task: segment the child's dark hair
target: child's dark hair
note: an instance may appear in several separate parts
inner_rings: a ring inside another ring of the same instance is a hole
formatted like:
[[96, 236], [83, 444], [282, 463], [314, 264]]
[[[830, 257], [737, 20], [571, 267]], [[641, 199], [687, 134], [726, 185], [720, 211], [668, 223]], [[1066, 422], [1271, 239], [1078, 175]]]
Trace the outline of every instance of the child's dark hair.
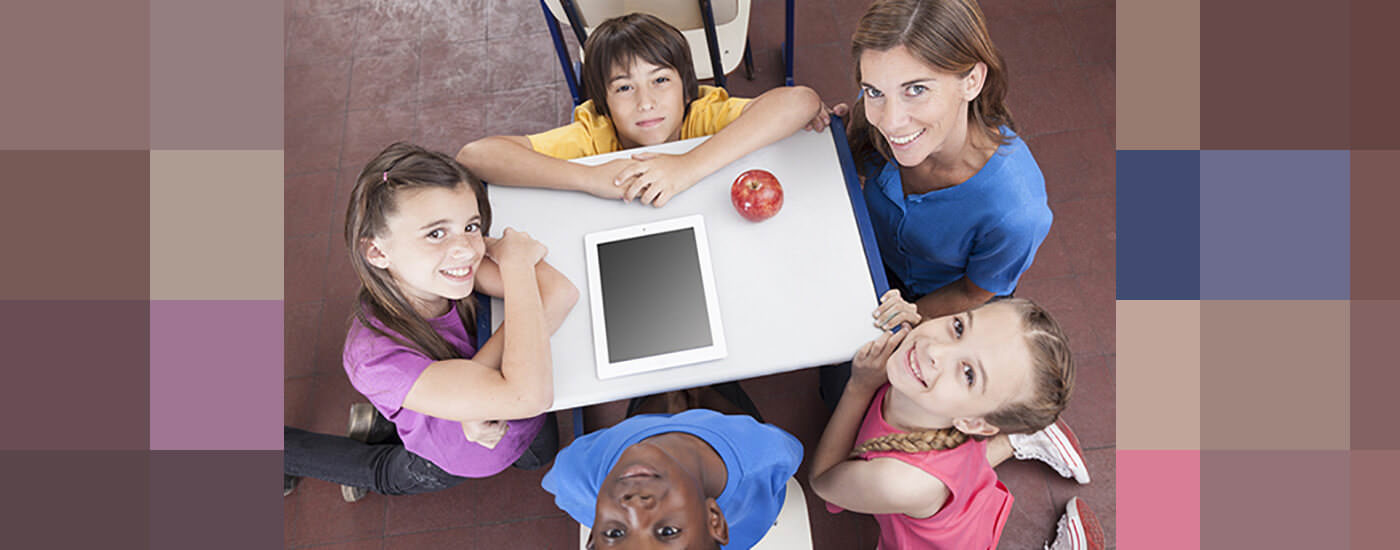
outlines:
[[[396, 211], [398, 191], [433, 187], [451, 189], [466, 185], [474, 193], [481, 218], [482, 234], [488, 234], [491, 222], [491, 212], [484, 184], [450, 156], [401, 142], [392, 144], [368, 163], [358, 177], [351, 194], [346, 218], [345, 237], [351, 263], [360, 281], [355, 318], [365, 327], [404, 345], [418, 348], [435, 360], [460, 358], [460, 353], [430, 326], [427, 320], [418, 313], [387, 271], [370, 264], [365, 255], [370, 240], [387, 232], [386, 218]], [[475, 301], [470, 298], [453, 301], [465, 327], [474, 336]], [[371, 317], [393, 332], [386, 332], [371, 322]]]
[[[1022, 321], [1022, 335], [1030, 352], [1034, 392], [1031, 398], [1007, 404], [983, 417], [987, 423], [998, 428], [1000, 433], [1032, 433], [1053, 424], [1067, 405], [1075, 380], [1075, 366], [1067, 338], [1058, 323], [1040, 306], [1025, 298], [1008, 298], [994, 302], [1015, 307]], [[986, 436], [968, 435], [954, 428], [888, 434], [865, 441], [851, 452], [852, 458], [871, 451], [888, 451], [919, 452], [952, 448], [962, 444], [969, 437], [982, 439]]]
[[592, 100], [595, 111], [600, 115], [609, 116], [606, 94], [609, 79], [617, 66], [627, 67], [638, 58], [654, 65], [675, 69], [681, 78], [687, 115], [690, 103], [699, 97], [699, 87], [692, 60], [689, 44], [679, 30], [654, 15], [643, 13], [633, 13], [606, 20], [595, 28], [585, 42], [581, 75], [585, 97]]
[[[884, 51], [903, 45], [917, 59], [931, 66], [960, 75], [966, 75], [979, 61], [987, 67], [981, 92], [970, 104], [968, 110], [968, 130], [980, 133], [994, 142], [1005, 144], [1010, 138], [999, 134], [1000, 125], [1016, 131], [1016, 125], [1005, 102], [1008, 87], [1006, 63], [990, 38], [982, 11], [975, 0], [876, 0], [862, 16], [852, 37], [852, 53], [855, 63], [855, 78], [858, 86], [862, 79], [860, 62], [861, 54], [867, 50]], [[847, 132], [854, 160], [863, 171], [892, 157], [887, 143], [865, 116], [865, 99], [862, 95], [852, 106]]]

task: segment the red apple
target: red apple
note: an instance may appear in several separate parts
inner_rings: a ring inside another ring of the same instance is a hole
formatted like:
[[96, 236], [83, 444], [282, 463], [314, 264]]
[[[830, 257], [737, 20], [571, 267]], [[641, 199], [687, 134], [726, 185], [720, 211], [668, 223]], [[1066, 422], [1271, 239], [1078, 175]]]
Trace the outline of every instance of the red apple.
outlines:
[[731, 197], [734, 207], [743, 217], [753, 222], [763, 221], [777, 214], [783, 203], [783, 189], [773, 174], [763, 169], [753, 169], [740, 174], [731, 187]]

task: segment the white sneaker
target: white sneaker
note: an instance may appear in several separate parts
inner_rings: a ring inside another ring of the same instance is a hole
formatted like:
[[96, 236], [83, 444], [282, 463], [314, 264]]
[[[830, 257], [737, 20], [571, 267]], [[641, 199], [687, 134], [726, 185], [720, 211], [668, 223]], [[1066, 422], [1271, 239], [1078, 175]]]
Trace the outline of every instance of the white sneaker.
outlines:
[[1073, 497], [1066, 505], [1066, 511], [1057, 524], [1057, 531], [1055, 540], [1051, 543], [1044, 546], [1044, 550], [1103, 550], [1105, 546], [1105, 537], [1101, 526], [1097, 518], [1084, 502], [1077, 497]]
[[1008, 438], [1013, 448], [1013, 454], [1018, 459], [1035, 459], [1045, 462], [1053, 468], [1063, 477], [1075, 479], [1079, 484], [1086, 484], [1091, 481], [1078, 439], [1060, 418], [1053, 424], [1033, 434], [1009, 434]]

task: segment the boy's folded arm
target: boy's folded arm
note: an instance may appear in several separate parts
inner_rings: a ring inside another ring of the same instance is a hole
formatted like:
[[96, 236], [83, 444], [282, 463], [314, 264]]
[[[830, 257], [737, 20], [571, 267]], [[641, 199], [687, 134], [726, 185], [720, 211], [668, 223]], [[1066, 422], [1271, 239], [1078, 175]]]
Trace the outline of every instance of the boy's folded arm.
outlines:
[[492, 184], [521, 187], [533, 187], [580, 191], [596, 194], [595, 189], [599, 174], [595, 168], [558, 159], [535, 151], [528, 138], [521, 136], [491, 136], [466, 144], [455, 158], [479, 178]]
[[768, 90], [745, 105], [740, 115], [709, 139], [686, 154], [689, 161], [696, 163], [702, 173], [708, 175], [743, 156], [786, 137], [801, 129], [820, 112], [821, 102], [815, 91], [804, 86], [785, 86]]

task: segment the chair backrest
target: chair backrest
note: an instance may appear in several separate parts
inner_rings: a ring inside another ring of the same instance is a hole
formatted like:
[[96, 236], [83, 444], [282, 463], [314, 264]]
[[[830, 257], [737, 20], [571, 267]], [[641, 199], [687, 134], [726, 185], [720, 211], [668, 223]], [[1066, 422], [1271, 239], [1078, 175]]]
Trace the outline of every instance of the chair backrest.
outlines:
[[[752, 550], [809, 550], [813, 547], [808, 511], [805, 494], [796, 478], [789, 478], [786, 485], [786, 494], [784, 503], [773, 525], [760, 541], [753, 546]], [[590, 530], [580, 524], [579, 549], [586, 549]]]
[[[697, 79], [712, 79], [713, 72], [698, 0], [575, 0], [586, 33], [591, 33], [594, 27], [606, 19], [630, 13], [641, 12], [652, 14], [681, 30], [690, 46]], [[746, 44], [751, 0], [711, 0], [722, 70], [726, 74], [736, 69], [742, 59]], [[543, 0], [553, 17], [562, 24], [567, 24], [568, 20], [560, 0]]]

